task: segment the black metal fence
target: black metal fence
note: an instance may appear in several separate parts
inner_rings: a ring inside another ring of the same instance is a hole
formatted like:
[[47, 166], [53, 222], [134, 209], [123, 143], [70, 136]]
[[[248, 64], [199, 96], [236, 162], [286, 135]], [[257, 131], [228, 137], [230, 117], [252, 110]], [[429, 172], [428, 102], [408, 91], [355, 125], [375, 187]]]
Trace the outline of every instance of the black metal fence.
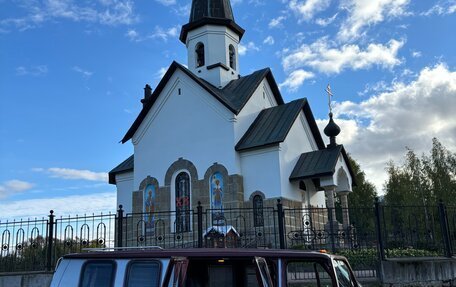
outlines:
[[84, 252], [86, 248], [102, 248], [148, 246], [159, 246], [165, 248], [200, 248], [204, 247], [245, 248], [286, 248], [308, 250], [318, 250], [323, 249], [348, 257], [359, 277], [377, 277], [379, 261], [386, 258], [418, 256], [453, 256], [456, 245], [456, 207], [446, 207], [442, 202], [437, 206], [384, 206], [376, 202], [372, 208], [313, 208], [285, 209], [279, 201], [275, 207], [257, 209], [247, 208], [216, 210], [204, 210], [200, 204], [195, 210], [125, 214], [121, 205], [117, 212], [97, 215], [71, 216], [57, 218], [52, 211], [47, 218], [6, 222], [0, 222], [0, 272], [52, 270], [58, 258], [65, 254], [77, 252]]

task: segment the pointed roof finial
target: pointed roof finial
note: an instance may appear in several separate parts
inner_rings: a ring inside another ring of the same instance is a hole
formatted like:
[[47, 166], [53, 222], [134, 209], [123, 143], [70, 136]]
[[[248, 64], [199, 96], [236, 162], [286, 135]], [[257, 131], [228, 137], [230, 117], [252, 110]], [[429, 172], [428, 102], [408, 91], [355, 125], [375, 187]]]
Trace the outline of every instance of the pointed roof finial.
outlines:
[[330, 139], [330, 143], [328, 146], [329, 148], [337, 146], [336, 139], [337, 135], [339, 135], [341, 131], [340, 127], [335, 123], [333, 119], [332, 106], [332, 101], [333, 93], [332, 93], [330, 85], [328, 83], [326, 90], [324, 91], [326, 91], [328, 95], [329, 115], [329, 122], [327, 126], [325, 127], [324, 131], [325, 135], [329, 137]]

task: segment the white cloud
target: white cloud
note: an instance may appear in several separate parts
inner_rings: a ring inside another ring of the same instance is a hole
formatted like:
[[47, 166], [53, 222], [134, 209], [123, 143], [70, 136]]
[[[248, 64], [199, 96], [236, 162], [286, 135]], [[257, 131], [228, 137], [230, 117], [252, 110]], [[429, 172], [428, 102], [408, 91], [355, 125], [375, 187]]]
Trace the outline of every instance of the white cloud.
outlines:
[[155, 78], [160, 79], [162, 79], [167, 71], [168, 69], [168, 67], [163, 67], [159, 69], [155, 74]]
[[338, 15], [338, 13], [337, 13], [332, 16], [332, 17], [324, 19], [325, 18], [319, 18], [315, 20], [315, 23], [320, 26], [325, 27], [334, 22]]
[[163, 5], [168, 6], [176, 4], [176, 0], [154, 0], [157, 2], [161, 3]]
[[243, 56], [244, 55], [248, 52], [253, 51], [259, 51], [260, 49], [256, 46], [254, 42], [250, 41], [245, 46], [241, 44], [239, 44], [238, 51], [239, 55]]
[[410, 14], [406, 9], [410, 1], [411, 0], [346, 0], [342, 2], [342, 6], [348, 13], [347, 19], [342, 24], [340, 30], [338, 33], [338, 38], [344, 41], [355, 39], [365, 34], [365, 28], [372, 26], [389, 19]]
[[397, 54], [399, 50], [404, 44], [404, 40], [390, 40], [387, 45], [370, 43], [364, 50], [357, 45], [353, 44], [346, 44], [339, 48], [334, 48], [330, 46], [327, 38], [323, 38], [318, 40], [310, 45], [304, 44], [297, 49], [286, 54], [282, 60], [282, 64], [285, 70], [295, 69], [301, 67], [310, 67], [320, 72], [330, 74], [339, 73], [346, 69], [358, 70], [361, 69], [368, 69], [374, 66], [378, 66], [382, 68], [392, 68], [402, 63]]
[[282, 25], [282, 21], [283, 21], [287, 18], [284, 16], [280, 16], [276, 18], [274, 18], [270, 21], [268, 25], [270, 27], [268, 28], [273, 28], [280, 27]]
[[127, 37], [132, 41], [137, 41], [139, 38], [139, 34], [136, 30], [132, 29], [130, 29], [130, 31], [129, 29], [125, 35]]
[[15, 179], [14, 180], [10, 180], [2, 183], [1, 185], [0, 183], [0, 199], [3, 199], [8, 197], [14, 194], [21, 193], [31, 189], [34, 187], [34, 184], [27, 182]]
[[146, 37], [146, 38], [151, 39], [162, 39], [163, 41], [167, 41], [169, 37], [173, 37], [177, 38], [179, 29], [181, 27], [177, 26], [169, 28], [166, 29], [159, 26], [156, 26], [153, 33]]
[[304, 1], [290, 0], [289, 5], [290, 10], [297, 14], [299, 17], [299, 21], [308, 21], [312, 19], [316, 14], [327, 9], [329, 6], [331, 2], [331, 0], [306, 0]]
[[54, 167], [46, 169], [40, 168], [34, 168], [33, 171], [38, 172], [43, 172], [49, 174], [51, 177], [58, 178], [74, 180], [84, 180], [91, 181], [108, 182], [108, 174], [104, 172], [95, 172], [88, 170], [82, 170], [63, 168]]
[[11, 201], [3, 203], [0, 202], [0, 218], [3, 220], [9, 220], [23, 218], [39, 218], [47, 216], [50, 210], [54, 210], [54, 214], [60, 217], [60, 216], [92, 214], [106, 214], [109, 212], [116, 212], [116, 192], [105, 192], [86, 195], [77, 195], [61, 197], [21, 200], [19, 201]]
[[456, 12], [456, 1], [454, 0], [448, 0], [446, 1], [440, 1], [436, 4], [426, 11], [421, 13], [420, 15], [425, 16], [440, 15], [438, 16], [444, 15], [448, 15], [452, 14]]
[[264, 40], [263, 42], [264, 44], [273, 45], [275, 42], [273, 37], [271, 36], [267, 36]]
[[310, 79], [315, 77], [316, 76], [312, 73], [307, 71], [301, 70], [295, 70], [288, 76], [284, 82], [279, 84], [280, 88], [284, 87], [288, 89], [289, 91], [294, 92], [303, 84], [305, 80]]
[[151, 34], [147, 35], [141, 35], [140, 33], [133, 29], [129, 29], [125, 35], [126, 37], [130, 39], [130, 41], [139, 42], [152, 39], [160, 39], [164, 41], [167, 41], [170, 37], [175, 38], [177, 39], [179, 34], [180, 28], [180, 26], [176, 26], [172, 27], [166, 29], [160, 26], [155, 26], [154, 30]]
[[26, 11], [24, 16], [16, 18], [7, 18], [0, 21], [0, 27], [4, 30], [8, 27], [14, 27], [21, 31], [34, 28], [44, 23], [59, 20], [67, 20], [77, 22], [81, 22], [98, 23], [104, 25], [128, 25], [138, 21], [138, 17], [134, 11], [134, 5], [132, 0], [101, 0], [99, 5], [87, 2], [72, 0], [57, 0], [35, 1], [18, 0], [18, 7]]
[[[348, 101], [336, 104], [334, 110], [337, 117], [336, 121], [343, 129], [338, 141], [346, 146], [348, 151], [361, 163], [369, 179], [374, 182], [380, 191], [386, 178], [385, 167], [387, 161], [401, 159], [405, 152], [405, 147], [409, 147], [419, 154], [426, 152], [430, 149], [432, 137], [436, 137], [449, 149], [456, 153], [456, 116], [456, 85], [456, 72], [450, 70], [445, 64], [439, 64], [433, 67], [425, 67], [411, 82], [393, 82], [386, 90], [359, 103]], [[320, 124], [324, 123], [328, 120], [322, 120]]]
[[78, 66], [75, 66], [71, 69], [74, 71], [81, 74], [84, 78], [88, 78], [92, 76], [93, 74], [93, 72], [86, 70]]
[[412, 57], [415, 58], [420, 58], [422, 55], [423, 54], [419, 51], [412, 51], [411, 54]]
[[21, 76], [31, 75], [32, 76], [40, 76], [44, 75], [48, 73], [48, 69], [46, 65], [37, 65], [39, 66], [34, 66], [28, 67], [20, 66], [16, 68], [16, 75]]

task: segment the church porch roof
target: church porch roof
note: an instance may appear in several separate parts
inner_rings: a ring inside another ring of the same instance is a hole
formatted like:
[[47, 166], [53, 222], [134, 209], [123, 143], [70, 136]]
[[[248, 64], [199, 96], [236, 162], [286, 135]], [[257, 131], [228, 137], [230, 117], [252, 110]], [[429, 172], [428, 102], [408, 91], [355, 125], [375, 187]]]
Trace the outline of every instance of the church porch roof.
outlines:
[[347, 155], [343, 145], [337, 145], [337, 146], [309, 152], [301, 154], [289, 178], [291, 181], [295, 180], [314, 179], [327, 176], [331, 176], [335, 174], [336, 165], [340, 155], [342, 155], [347, 165], [352, 180], [352, 184], [356, 187], [355, 175], [352, 169]]
[[109, 172], [109, 184], [116, 184], [116, 181], [115, 176], [118, 174], [126, 172], [133, 171], [134, 169], [134, 155], [131, 155], [130, 157], [125, 160], [116, 167]]
[[309, 124], [311, 131], [319, 149], [324, 149], [324, 144], [309, 105], [306, 98], [301, 99], [295, 100], [289, 103], [272, 107], [261, 111], [244, 135], [236, 145], [236, 151], [243, 151], [252, 149], [261, 148], [279, 143], [284, 141], [297, 117], [302, 110]]

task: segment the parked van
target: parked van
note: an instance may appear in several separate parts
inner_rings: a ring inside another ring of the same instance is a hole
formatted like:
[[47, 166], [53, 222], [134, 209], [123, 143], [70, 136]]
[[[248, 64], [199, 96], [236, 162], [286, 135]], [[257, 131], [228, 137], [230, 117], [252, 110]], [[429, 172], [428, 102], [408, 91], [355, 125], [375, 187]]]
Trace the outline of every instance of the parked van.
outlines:
[[319, 252], [308, 252], [293, 250], [231, 249], [179, 249], [167, 250], [148, 248], [140, 249], [90, 252], [67, 255], [60, 259], [50, 287], [149, 287], [170, 286], [203, 287], [260, 286], [264, 287], [283, 286], [329, 286], [352, 287], [360, 286], [356, 279], [346, 258]]

